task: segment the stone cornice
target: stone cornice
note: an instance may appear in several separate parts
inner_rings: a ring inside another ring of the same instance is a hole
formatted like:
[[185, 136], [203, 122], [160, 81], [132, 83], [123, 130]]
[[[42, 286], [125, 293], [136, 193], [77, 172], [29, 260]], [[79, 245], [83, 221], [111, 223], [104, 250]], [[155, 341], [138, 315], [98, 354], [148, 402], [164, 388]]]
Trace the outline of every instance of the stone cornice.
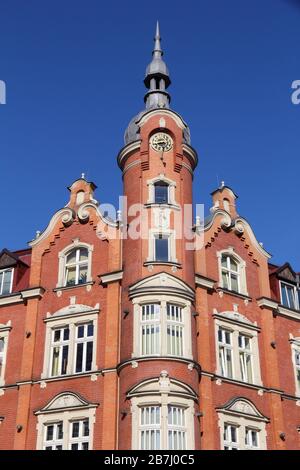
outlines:
[[123, 270], [119, 270], [121, 271], [117, 271], [109, 273], [103, 275], [99, 275], [100, 279], [102, 284], [108, 284], [113, 282], [120, 281], [123, 279]]
[[27, 301], [25, 300], [36, 298], [41, 298], [46, 290], [42, 287], [36, 287], [34, 288], [29, 288], [22, 291], [5, 296], [0, 297], [0, 307], [3, 306], [19, 303], [23, 303]]
[[273, 310], [278, 308], [278, 302], [275, 301], [275, 300], [265, 297], [261, 297], [257, 299], [256, 298], [258, 306], [261, 308], [265, 308]]
[[196, 274], [195, 277], [195, 283], [197, 287], [202, 287], [208, 290], [214, 290], [214, 287], [216, 283], [217, 282], [209, 278], [203, 276], [199, 274]]

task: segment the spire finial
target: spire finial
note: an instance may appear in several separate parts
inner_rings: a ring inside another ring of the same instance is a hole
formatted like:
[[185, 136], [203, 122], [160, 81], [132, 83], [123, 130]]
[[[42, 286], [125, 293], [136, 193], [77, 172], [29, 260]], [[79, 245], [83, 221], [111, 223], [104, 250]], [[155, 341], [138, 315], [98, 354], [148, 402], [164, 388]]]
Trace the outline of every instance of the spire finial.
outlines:
[[[159, 26], [159, 22], [157, 19], [156, 27], [156, 31], [154, 40], [155, 42], [153, 53], [153, 55], [160, 57], [163, 55], [163, 52], [161, 48], [161, 40]], [[157, 53], [159, 54], [154, 54]]]
[[156, 27], [156, 31], [154, 39], [154, 48], [152, 54], [152, 62], [147, 66], [144, 82], [149, 91], [146, 94], [145, 99], [146, 109], [164, 107], [169, 108], [170, 96], [166, 90], [171, 83], [167, 66], [162, 58], [163, 54], [161, 47], [161, 41], [159, 23], [157, 20]]

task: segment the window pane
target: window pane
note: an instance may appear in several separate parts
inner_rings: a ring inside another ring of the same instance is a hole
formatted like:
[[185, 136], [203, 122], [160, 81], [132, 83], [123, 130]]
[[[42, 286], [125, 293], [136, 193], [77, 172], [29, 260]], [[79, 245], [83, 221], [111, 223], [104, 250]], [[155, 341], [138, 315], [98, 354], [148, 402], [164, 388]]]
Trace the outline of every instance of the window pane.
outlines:
[[88, 259], [88, 250], [85, 248], [81, 248], [80, 251], [80, 256], [79, 261], [83, 261]]
[[54, 347], [56, 348], [53, 348], [52, 364], [52, 368], [51, 375], [54, 376], [59, 375], [59, 347]]
[[79, 271], [79, 276], [78, 283], [81, 284], [86, 283], [87, 281], [87, 266], [80, 266]]
[[221, 262], [222, 267], [227, 268], [227, 256], [222, 255]]
[[0, 354], [4, 352], [4, 338], [0, 338]]
[[73, 422], [72, 425], [72, 436], [73, 438], [78, 437], [79, 437], [79, 422]]
[[81, 372], [83, 368], [83, 363], [82, 365], [83, 357], [83, 343], [78, 343], [77, 346], [76, 364], [76, 372]]
[[77, 338], [83, 338], [84, 336], [84, 325], [81, 325], [77, 327]]
[[84, 428], [83, 433], [84, 436], [89, 436], [89, 421], [87, 420], [86, 419], [83, 423]]
[[168, 238], [164, 237], [160, 235], [159, 237], [155, 238], [155, 250], [156, 260], [159, 261], [169, 261], [168, 245], [169, 243]]
[[76, 250], [72, 250], [68, 256], [67, 256], [66, 260], [66, 264], [74, 264], [76, 261]]
[[66, 270], [66, 285], [68, 286], [75, 285], [76, 281], [76, 267], [71, 267], [73, 268], [68, 267]]
[[[11, 291], [11, 286], [12, 272], [10, 269], [9, 271], [5, 271], [3, 272], [2, 287], [2, 295], [9, 294]], [[0, 287], [1, 289], [1, 284]]]
[[289, 307], [293, 309], [295, 309], [295, 303], [294, 288], [290, 286], [288, 286], [286, 287], [287, 291]]
[[62, 331], [64, 331], [64, 335], [63, 337], [64, 341], [70, 340], [69, 339], [69, 328], [66, 328]]
[[62, 361], [62, 368], [61, 372], [62, 374], [66, 374], [67, 370], [68, 356], [68, 346], [63, 346]]
[[48, 427], [47, 425], [46, 440], [48, 441], [53, 440], [54, 432], [54, 427], [53, 425], [49, 425]]
[[239, 288], [238, 290], [238, 277], [236, 275], [232, 274], [231, 275], [231, 290], [238, 292]]
[[168, 203], [168, 185], [164, 183], [160, 182], [162, 183], [156, 183], [155, 186], [155, 203], [159, 204]]
[[87, 336], [93, 336], [94, 332], [94, 327], [92, 323], [87, 325], [89, 326], [88, 327]]
[[90, 371], [92, 369], [92, 365], [93, 347], [93, 342], [89, 342], [87, 343], [86, 358], [86, 366], [85, 370], [88, 371]]
[[222, 272], [222, 282], [223, 288], [228, 289], [230, 288], [229, 283], [229, 278], [228, 273], [224, 272]]

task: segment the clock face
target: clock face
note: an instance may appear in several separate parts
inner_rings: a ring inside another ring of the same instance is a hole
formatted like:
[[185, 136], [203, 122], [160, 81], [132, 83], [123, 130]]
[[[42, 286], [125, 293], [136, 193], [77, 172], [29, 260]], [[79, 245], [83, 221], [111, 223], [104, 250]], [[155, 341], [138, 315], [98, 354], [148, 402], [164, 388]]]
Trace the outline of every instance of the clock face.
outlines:
[[155, 133], [151, 138], [150, 142], [151, 146], [155, 151], [160, 152], [166, 152], [172, 149], [173, 145], [173, 143], [172, 139], [168, 134], [164, 133]]

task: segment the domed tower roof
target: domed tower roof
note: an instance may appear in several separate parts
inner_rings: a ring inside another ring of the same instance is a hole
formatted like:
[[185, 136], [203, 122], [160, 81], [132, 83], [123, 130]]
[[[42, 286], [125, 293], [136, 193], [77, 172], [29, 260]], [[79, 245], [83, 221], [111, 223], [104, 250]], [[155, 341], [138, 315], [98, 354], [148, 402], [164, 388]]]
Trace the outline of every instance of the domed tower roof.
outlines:
[[[124, 138], [125, 145], [140, 139], [138, 122], [144, 114], [154, 109], [166, 108], [169, 109], [171, 99], [167, 89], [171, 83], [169, 72], [166, 64], [162, 58], [163, 54], [161, 47], [161, 39], [158, 21], [156, 27], [156, 32], [154, 40], [155, 44], [152, 54], [152, 60], [146, 69], [144, 84], [148, 90], [145, 95], [144, 99], [145, 105], [145, 109], [132, 118], [125, 132]], [[183, 139], [184, 143], [190, 144], [190, 132], [188, 126], [184, 131]]]

